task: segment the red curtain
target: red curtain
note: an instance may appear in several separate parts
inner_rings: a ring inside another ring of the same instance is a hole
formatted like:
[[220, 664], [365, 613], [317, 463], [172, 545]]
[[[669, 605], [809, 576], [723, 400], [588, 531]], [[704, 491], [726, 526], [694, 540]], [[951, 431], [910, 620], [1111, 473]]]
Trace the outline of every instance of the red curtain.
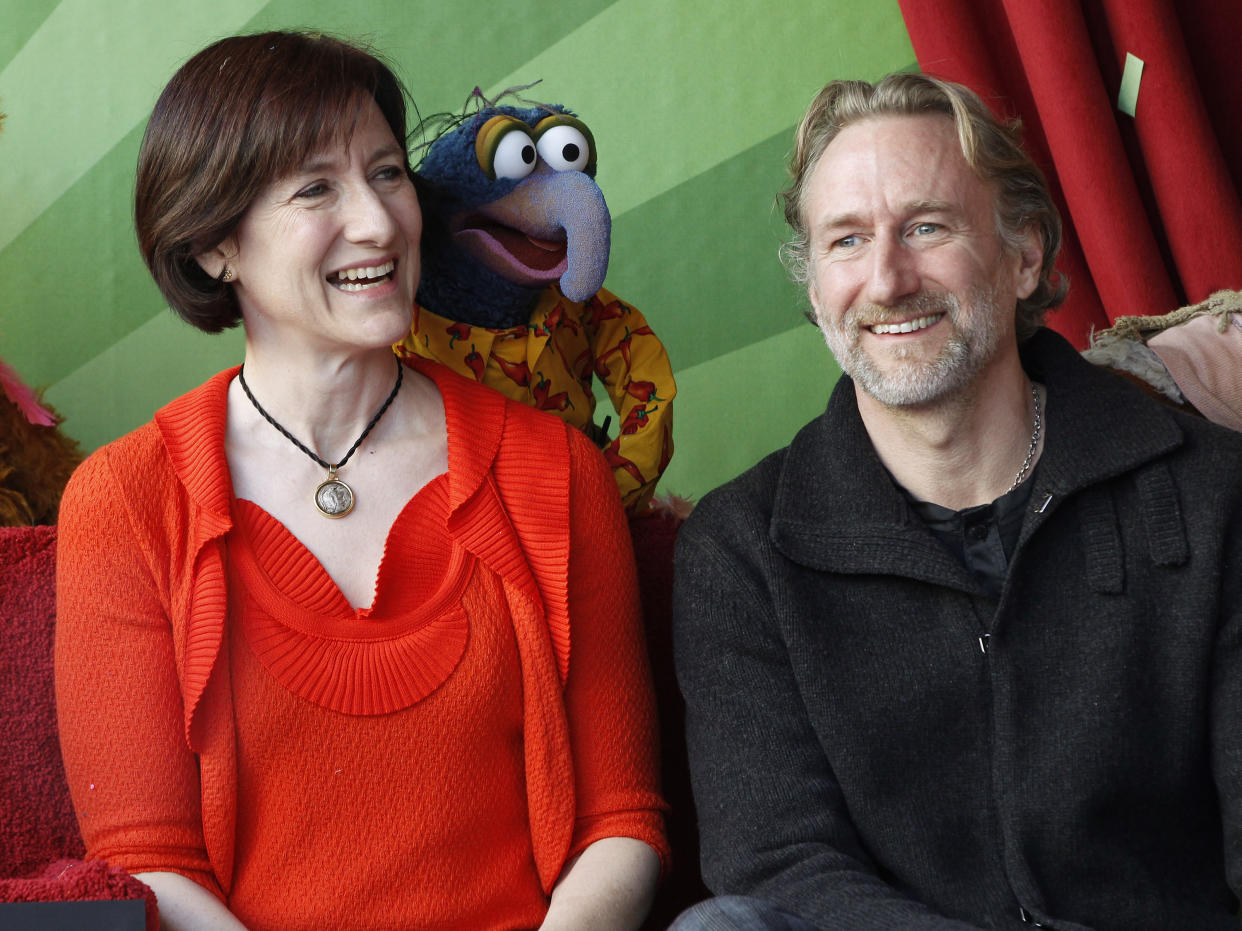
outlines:
[[[1237, 64], [1236, 45], [1242, 33], [1242, 3], [1237, 0], [899, 0], [909, 33], [922, 70], [971, 86], [1003, 117], [1021, 117], [1028, 151], [1045, 172], [1065, 222], [1065, 243], [1057, 266], [1070, 277], [1070, 298], [1048, 323], [1082, 348], [1092, 328], [1103, 328], [1120, 315], [1165, 313], [1223, 288], [1242, 289], [1242, 71]], [[1133, 118], [1116, 108], [1127, 51], [1145, 63]]]

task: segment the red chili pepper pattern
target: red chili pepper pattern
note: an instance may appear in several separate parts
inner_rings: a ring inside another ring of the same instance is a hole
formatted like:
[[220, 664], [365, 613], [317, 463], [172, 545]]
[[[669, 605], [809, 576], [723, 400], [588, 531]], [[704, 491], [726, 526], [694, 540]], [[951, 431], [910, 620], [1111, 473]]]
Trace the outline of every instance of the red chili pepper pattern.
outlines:
[[553, 412], [572, 425], [589, 433], [596, 402], [591, 379], [600, 378], [620, 421], [616, 436], [604, 445], [604, 455], [614, 472], [625, 505], [631, 512], [643, 511], [672, 455], [672, 401], [677, 391], [665, 349], [638, 310], [603, 290], [585, 303], [569, 301], [554, 287], [545, 289], [528, 323], [509, 329], [487, 329], [448, 320], [418, 307], [410, 335], [394, 348], [400, 354], [430, 357], [525, 404]]
[[486, 361], [480, 353], [472, 345], [471, 350], [464, 358], [464, 364], [473, 374], [476, 381], [482, 381], [486, 367]]

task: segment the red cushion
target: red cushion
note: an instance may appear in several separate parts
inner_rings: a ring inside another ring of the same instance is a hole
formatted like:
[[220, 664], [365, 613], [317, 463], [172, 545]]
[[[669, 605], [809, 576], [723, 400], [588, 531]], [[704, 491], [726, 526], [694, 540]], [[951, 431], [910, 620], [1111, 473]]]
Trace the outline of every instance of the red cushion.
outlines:
[[683, 519], [667, 509], [659, 509], [650, 514], [630, 517], [629, 526], [635, 554], [648, 648], [657, 701], [661, 735], [661, 769], [663, 793], [669, 807], [665, 822], [673, 859], [672, 870], [660, 888], [644, 929], [664, 929], [684, 909], [710, 895], [700, 876], [697, 822], [692, 798], [684, 735], [684, 705], [675, 676], [672, 643], [672, 593], [674, 544]]
[[0, 527], [0, 730], [0, 813], [0, 877], [23, 877], [40, 870], [52, 862], [67, 857], [82, 857], [84, 850], [67, 789], [57, 736], [54, 700], [52, 660], [54, 611], [56, 527]]
[[153, 931], [159, 928], [158, 912], [154, 892], [142, 882], [118, 867], [110, 867], [103, 861], [60, 860], [46, 866], [40, 875], [19, 879], [0, 879], [0, 902], [9, 903], [38, 902], [100, 901], [130, 899], [145, 899], [146, 928]]

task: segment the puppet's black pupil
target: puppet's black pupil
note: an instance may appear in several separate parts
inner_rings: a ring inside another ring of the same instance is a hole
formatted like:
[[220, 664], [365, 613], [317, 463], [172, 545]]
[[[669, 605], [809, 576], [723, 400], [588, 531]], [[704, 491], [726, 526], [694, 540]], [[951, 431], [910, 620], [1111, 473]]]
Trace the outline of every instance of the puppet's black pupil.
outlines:
[[523, 148], [521, 154], [522, 159], [525, 164], [532, 164], [536, 158], [535, 147], [528, 145]]
[[579, 156], [579, 149], [577, 145], [572, 143], [569, 143], [564, 146], [562, 154], [566, 161], [571, 163], [577, 160]]

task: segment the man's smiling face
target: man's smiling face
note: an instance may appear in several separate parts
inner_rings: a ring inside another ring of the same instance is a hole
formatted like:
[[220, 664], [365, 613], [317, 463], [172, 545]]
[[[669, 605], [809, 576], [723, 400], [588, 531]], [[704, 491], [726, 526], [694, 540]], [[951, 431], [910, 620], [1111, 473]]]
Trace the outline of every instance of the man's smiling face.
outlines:
[[1036, 282], [1019, 255], [1005, 248], [998, 233], [992, 188], [974, 174], [962, 154], [952, 120], [940, 115], [875, 117], [848, 126], [827, 146], [809, 180], [805, 210], [811, 250], [809, 294], [818, 322], [837, 361], [863, 391], [887, 406], [923, 406], [963, 390], [990, 364], [1006, 341], [1013, 343], [1016, 300], [1031, 293]]

